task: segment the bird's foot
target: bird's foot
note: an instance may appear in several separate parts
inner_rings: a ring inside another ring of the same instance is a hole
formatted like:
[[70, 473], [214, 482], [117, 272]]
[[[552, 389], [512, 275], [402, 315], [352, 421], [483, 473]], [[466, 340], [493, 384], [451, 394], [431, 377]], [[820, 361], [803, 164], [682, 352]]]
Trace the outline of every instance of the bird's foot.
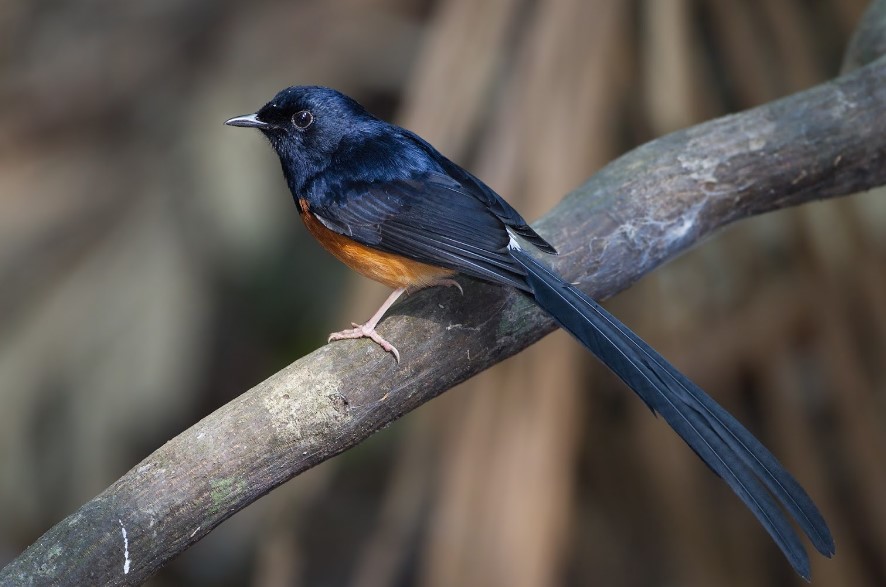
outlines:
[[354, 328], [333, 333], [329, 335], [328, 342], [340, 340], [368, 338], [377, 344], [386, 351], [392, 353], [399, 365], [400, 357], [398, 350], [375, 330], [374, 326], [369, 323], [363, 325], [352, 323]]

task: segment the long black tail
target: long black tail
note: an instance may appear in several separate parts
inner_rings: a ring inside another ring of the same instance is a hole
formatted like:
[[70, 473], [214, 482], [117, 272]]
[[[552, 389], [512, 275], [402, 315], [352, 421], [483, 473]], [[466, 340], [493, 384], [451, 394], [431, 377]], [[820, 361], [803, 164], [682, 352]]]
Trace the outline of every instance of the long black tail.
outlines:
[[661, 414], [668, 423], [711, 469], [725, 481], [754, 514], [778, 545], [798, 573], [808, 580], [810, 572], [807, 554], [783, 513], [773, 501], [771, 494], [787, 509], [819, 552], [829, 557], [836, 551], [833, 539], [824, 519], [805, 491], [768, 450], [730, 414], [630, 330], [595, 302], [521, 250], [511, 249], [512, 255], [527, 272], [526, 281], [537, 304], [555, 319], [559, 325], [577, 338], [629, 386], [655, 412]]

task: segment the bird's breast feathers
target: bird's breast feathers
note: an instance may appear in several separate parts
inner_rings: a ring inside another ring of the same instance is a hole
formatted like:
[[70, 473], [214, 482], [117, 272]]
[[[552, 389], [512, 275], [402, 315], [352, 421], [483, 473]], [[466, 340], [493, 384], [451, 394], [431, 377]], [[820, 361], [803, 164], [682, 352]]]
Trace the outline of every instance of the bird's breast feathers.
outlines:
[[432, 284], [454, 274], [454, 271], [418, 262], [399, 255], [377, 250], [327, 228], [311, 211], [307, 199], [299, 198], [298, 203], [299, 211], [306, 228], [323, 247], [346, 265], [365, 276], [393, 288], [408, 287], [416, 288]]

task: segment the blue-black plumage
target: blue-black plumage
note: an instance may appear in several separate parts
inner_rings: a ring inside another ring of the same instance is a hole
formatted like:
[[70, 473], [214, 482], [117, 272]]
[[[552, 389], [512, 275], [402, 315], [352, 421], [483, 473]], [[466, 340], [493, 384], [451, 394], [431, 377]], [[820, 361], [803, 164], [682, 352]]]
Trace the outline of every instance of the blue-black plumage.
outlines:
[[696, 453], [747, 505], [801, 576], [809, 579], [809, 558], [783, 511], [789, 513], [819, 552], [832, 557], [835, 543], [824, 519], [806, 492], [758, 440], [722, 407], [613, 316], [526, 251], [531, 248], [550, 255], [556, 252], [508, 203], [476, 177], [455, 164], [414, 133], [374, 117], [353, 99], [331, 89], [315, 86], [295, 86], [282, 91], [256, 113], [228, 120], [229, 125], [258, 128], [267, 136], [278, 155], [290, 190], [311, 233], [339, 259], [367, 276], [398, 289], [367, 324], [332, 335], [331, 339], [369, 337], [400, 359], [397, 350], [375, 332], [375, 325], [400, 294], [411, 288], [453, 283], [447, 277], [459, 273], [521, 290], [619, 376], [654, 412], [659, 414]]

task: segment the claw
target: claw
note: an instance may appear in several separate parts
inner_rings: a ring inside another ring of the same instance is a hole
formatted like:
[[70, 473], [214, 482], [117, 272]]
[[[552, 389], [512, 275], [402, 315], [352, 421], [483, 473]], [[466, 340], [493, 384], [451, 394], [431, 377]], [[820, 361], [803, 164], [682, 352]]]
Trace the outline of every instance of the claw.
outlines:
[[457, 288], [463, 297], [464, 293], [462, 286], [455, 280], [451, 279], [442, 279], [435, 283], [434, 285], [440, 286], [453, 287]]
[[327, 342], [331, 342], [335, 340], [342, 340], [368, 338], [377, 344], [387, 352], [392, 353], [399, 365], [400, 361], [400, 355], [396, 347], [385, 339], [372, 327], [369, 324], [361, 325], [352, 322], [354, 328], [330, 334]]
[[408, 293], [411, 294], [426, 288], [441, 286], [457, 288], [462, 295], [464, 295], [462, 286], [454, 279], [440, 279], [427, 284], [408, 289]]

